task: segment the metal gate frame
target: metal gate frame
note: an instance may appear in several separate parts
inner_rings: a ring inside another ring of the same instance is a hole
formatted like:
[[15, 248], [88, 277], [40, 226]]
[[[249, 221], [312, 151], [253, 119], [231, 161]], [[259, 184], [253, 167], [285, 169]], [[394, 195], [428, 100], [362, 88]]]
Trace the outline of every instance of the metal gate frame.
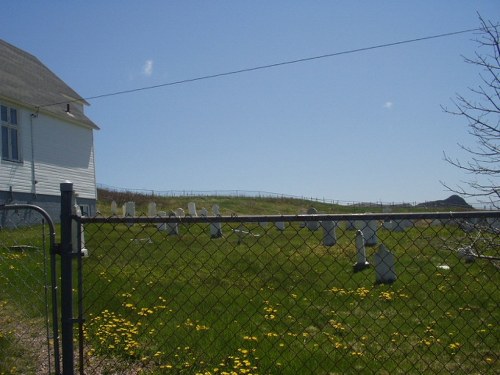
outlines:
[[[35, 205], [27, 204], [9, 204], [0, 206], [3, 211], [30, 210], [34, 211], [40, 214], [45, 221], [49, 228], [49, 248], [50, 262], [49, 266], [50, 270], [50, 285], [51, 293], [52, 311], [49, 312], [48, 306], [46, 310], [46, 318], [48, 323], [50, 313], [52, 316], [52, 333], [54, 358], [54, 369], [56, 375], [60, 374], [60, 356], [59, 333], [58, 293], [56, 263], [57, 245], [55, 239], [55, 226], [52, 219], [44, 209]], [[50, 349], [48, 346], [48, 350], [49, 362], [50, 360]], [[46, 292], [46, 301], [48, 301], [47, 289]], [[46, 330], [49, 330], [48, 325]], [[45, 267], [44, 272], [47, 271]]]

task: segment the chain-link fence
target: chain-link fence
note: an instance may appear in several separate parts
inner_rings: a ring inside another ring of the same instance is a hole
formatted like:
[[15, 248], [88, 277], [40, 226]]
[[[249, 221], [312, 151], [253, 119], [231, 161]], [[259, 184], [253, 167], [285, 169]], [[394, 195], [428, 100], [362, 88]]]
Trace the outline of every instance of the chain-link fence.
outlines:
[[387, 214], [232, 217], [175, 217], [79, 218], [82, 230], [81, 295], [80, 302], [81, 346], [80, 368], [87, 374], [342, 374], [348, 373], [383, 374], [427, 373], [484, 374], [498, 372], [499, 333], [499, 211], [455, 214]]
[[59, 367], [55, 359], [59, 340], [53, 338], [57, 335], [57, 316], [53, 315], [57, 310], [53, 309], [55, 302], [52, 287], [55, 277], [50, 270], [54, 270], [55, 259], [51, 251], [54, 240], [54, 228], [50, 219], [45, 212], [37, 207], [25, 205], [13, 205], [9, 206], [0, 206], [0, 374], [47, 374], [57, 372]]

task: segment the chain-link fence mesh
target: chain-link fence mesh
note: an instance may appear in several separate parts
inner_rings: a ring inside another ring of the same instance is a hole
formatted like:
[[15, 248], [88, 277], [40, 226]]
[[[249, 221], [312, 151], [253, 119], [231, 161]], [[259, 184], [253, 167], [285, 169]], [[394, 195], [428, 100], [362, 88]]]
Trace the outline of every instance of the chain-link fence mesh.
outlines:
[[85, 374], [117, 373], [214, 374], [304, 374], [371, 373], [387, 374], [426, 373], [481, 374], [498, 372], [499, 346], [499, 213], [488, 216], [477, 214], [455, 219], [452, 215], [344, 215], [288, 217], [134, 218], [82, 219], [87, 258], [83, 258], [84, 355]]
[[32, 207], [20, 206], [0, 206], [0, 374], [49, 374], [55, 371], [52, 308], [51, 277], [50, 268], [51, 261], [50, 252], [53, 235], [53, 227], [44, 213]]

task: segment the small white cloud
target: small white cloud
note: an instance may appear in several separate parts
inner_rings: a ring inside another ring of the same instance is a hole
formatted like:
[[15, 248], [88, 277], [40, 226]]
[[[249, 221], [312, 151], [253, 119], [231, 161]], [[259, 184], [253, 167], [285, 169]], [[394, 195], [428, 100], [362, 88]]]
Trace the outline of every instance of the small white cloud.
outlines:
[[392, 109], [393, 105], [393, 102], [389, 101], [385, 102], [385, 103], [383, 107], [387, 109]]
[[153, 73], [153, 67], [154, 63], [153, 60], [146, 60], [146, 62], [144, 64], [142, 71], [143, 74], [147, 76], [151, 76]]

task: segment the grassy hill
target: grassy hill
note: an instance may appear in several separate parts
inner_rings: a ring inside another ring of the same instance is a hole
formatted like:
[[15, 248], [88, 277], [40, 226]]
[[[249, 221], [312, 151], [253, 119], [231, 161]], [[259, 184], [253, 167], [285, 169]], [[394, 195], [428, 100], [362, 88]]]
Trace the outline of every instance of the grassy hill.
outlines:
[[187, 211], [188, 202], [195, 202], [197, 210], [207, 208], [210, 212], [213, 205], [218, 203], [222, 215], [253, 215], [304, 214], [311, 207], [316, 208], [320, 214], [341, 214], [371, 212], [376, 213], [388, 208], [393, 212], [418, 212], [447, 211], [463, 211], [465, 206], [454, 206], [452, 202], [436, 206], [425, 204], [421, 204], [417, 206], [405, 205], [395, 205], [385, 206], [373, 203], [361, 203], [350, 205], [333, 204], [303, 199], [292, 198], [258, 197], [212, 196], [162, 196], [132, 192], [122, 192], [99, 188], [97, 208], [102, 215], [107, 216], [111, 213], [111, 203], [114, 199], [119, 208], [126, 202], [131, 201], [136, 203], [137, 215], [146, 215], [149, 202], [155, 202], [158, 210], [169, 211], [180, 207]]

